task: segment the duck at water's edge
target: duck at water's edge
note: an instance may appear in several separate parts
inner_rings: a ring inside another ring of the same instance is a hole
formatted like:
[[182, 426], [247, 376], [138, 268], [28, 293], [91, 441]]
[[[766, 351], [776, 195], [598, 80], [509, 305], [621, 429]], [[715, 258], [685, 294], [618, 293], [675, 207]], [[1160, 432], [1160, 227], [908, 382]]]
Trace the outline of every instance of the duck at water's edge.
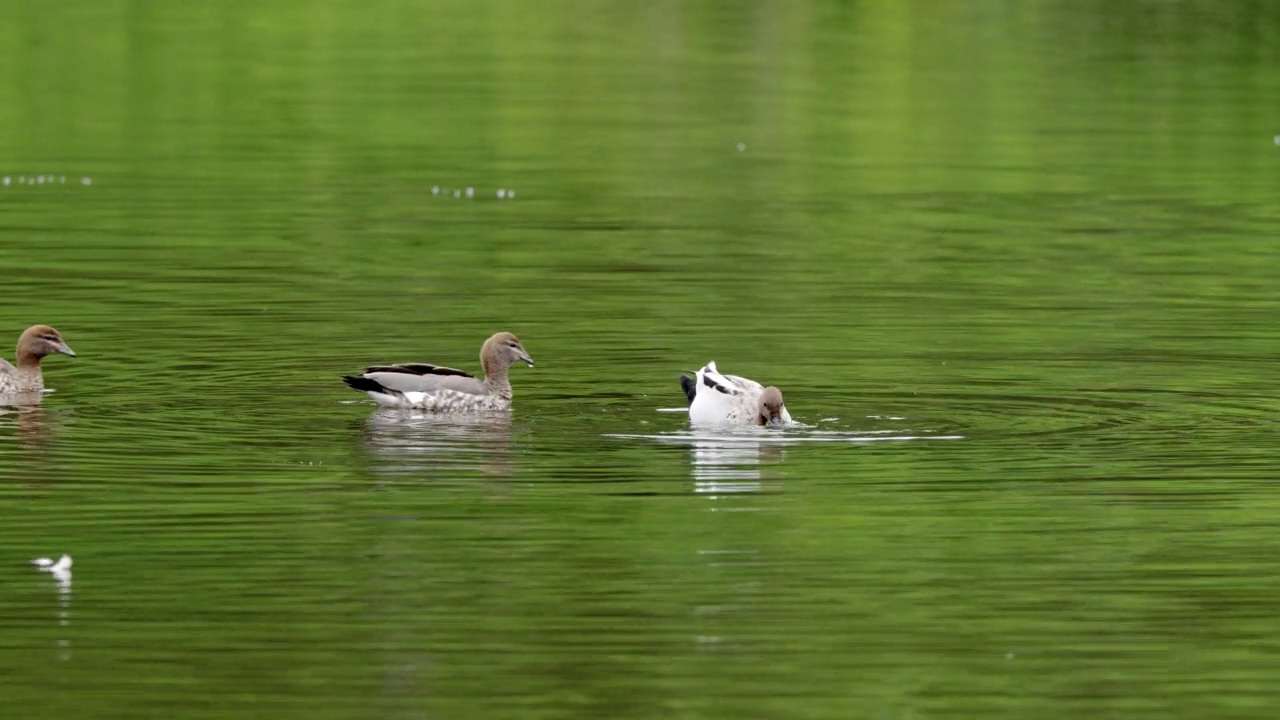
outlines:
[[56, 329], [45, 325], [35, 325], [23, 332], [18, 341], [16, 355], [16, 367], [0, 357], [0, 394], [38, 392], [44, 389], [41, 367], [41, 361], [45, 356], [56, 353], [75, 357], [76, 353], [65, 343]]
[[713, 360], [696, 372], [693, 377], [681, 375], [680, 382], [690, 404], [689, 411], [690, 421], [696, 424], [744, 424], [766, 426], [792, 423], [792, 419], [785, 406], [781, 391], [775, 387], [764, 387], [760, 383], [738, 376], [720, 374]]
[[392, 407], [418, 409], [439, 412], [463, 412], [510, 409], [512, 392], [507, 369], [518, 361], [533, 367], [534, 362], [514, 334], [502, 331], [489, 338], [482, 346], [480, 358], [484, 374], [483, 381], [461, 370], [424, 363], [411, 363], [369, 367], [359, 376], [343, 376], [344, 382], [353, 389], [364, 392], [381, 405]]

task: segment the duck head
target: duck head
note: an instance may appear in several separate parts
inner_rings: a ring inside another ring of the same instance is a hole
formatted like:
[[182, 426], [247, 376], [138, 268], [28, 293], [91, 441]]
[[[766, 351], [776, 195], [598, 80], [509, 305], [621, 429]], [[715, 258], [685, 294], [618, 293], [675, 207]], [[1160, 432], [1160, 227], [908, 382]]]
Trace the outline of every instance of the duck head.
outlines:
[[500, 332], [490, 337], [483, 345], [480, 356], [482, 365], [487, 373], [500, 368], [504, 370], [517, 362], [523, 362], [532, 367], [534, 362], [530, 355], [526, 352], [517, 336], [509, 332]]
[[764, 389], [758, 401], [757, 424], [761, 426], [780, 426], [782, 421], [781, 416], [784, 405], [783, 395], [778, 388], [771, 386]]
[[76, 353], [68, 346], [56, 329], [46, 325], [36, 325], [29, 328], [20, 336], [17, 346], [17, 357], [19, 366], [38, 366], [41, 359], [47, 355], [56, 353], [75, 357]]

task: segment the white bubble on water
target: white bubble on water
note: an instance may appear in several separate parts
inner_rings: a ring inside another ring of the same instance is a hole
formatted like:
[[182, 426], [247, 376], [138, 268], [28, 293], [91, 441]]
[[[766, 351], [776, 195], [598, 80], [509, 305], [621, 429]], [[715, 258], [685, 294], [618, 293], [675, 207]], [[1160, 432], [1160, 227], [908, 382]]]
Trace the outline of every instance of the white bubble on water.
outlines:
[[44, 184], [46, 180], [45, 176], [41, 175], [37, 177], [37, 183], [40, 184]]
[[738, 143], [736, 147], [738, 152], [743, 152], [745, 151], [746, 147], [745, 143]]
[[514, 199], [515, 197], [515, 191], [513, 190], [508, 190], [507, 194], [507, 198], [510, 199]]
[[1276, 135], [1275, 137], [1274, 135], [1273, 141], [1275, 145], [1280, 146], [1280, 135]]
[[91, 178], [87, 177], [82, 177], [81, 180], [82, 185], [86, 186], [91, 185], [92, 181]]
[[61, 184], [65, 184], [66, 180], [66, 176], [60, 176], [59, 179], [59, 183]]
[[455, 190], [453, 194], [454, 197], [457, 198], [461, 197], [461, 191], [459, 190]]
[[499, 188], [496, 192], [497, 198], [502, 199], [507, 195], [505, 189]]
[[430, 192], [434, 195], [438, 195], [440, 191], [440, 190], [439, 186], [433, 186]]
[[467, 187], [465, 191], [467, 197], [470, 198], [474, 196], [474, 188], [472, 187]]
[[19, 176], [19, 181], [18, 179], [19, 184], [25, 184], [26, 180], [25, 176]]
[[11, 182], [11, 178], [9, 176], [5, 176], [3, 179], [3, 185], [5, 186], [9, 186]]

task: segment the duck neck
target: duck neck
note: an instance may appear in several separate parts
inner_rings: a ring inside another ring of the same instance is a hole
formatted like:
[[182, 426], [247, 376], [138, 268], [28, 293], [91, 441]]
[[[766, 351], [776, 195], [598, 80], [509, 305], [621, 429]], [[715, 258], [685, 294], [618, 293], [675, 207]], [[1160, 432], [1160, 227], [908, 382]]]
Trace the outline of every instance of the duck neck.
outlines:
[[16, 388], [10, 388], [23, 392], [40, 390], [44, 387], [39, 357], [31, 354], [23, 354], [19, 356], [15, 374]]
[[19, 345], [17, 352], [17, 367], [21, 370], [28, 372], [32, 372], [39, 374], [40, 370], [41, 356]]
[[508, 367], [485, 357], [482, 361], [485, 377], [485, 384], [493, 391], [503, 397], [510, 398], [512, 393], [508, 375]]

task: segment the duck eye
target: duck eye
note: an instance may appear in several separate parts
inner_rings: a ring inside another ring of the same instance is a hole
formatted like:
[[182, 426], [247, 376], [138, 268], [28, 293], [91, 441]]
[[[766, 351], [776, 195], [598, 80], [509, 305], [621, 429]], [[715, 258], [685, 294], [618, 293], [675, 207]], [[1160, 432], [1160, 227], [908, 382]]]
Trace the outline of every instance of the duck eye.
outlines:
[[43, 335], [42, 338], [43, 339], [53, 342], [54, 342], [58, 341], [56, 337], [51, 335]]

